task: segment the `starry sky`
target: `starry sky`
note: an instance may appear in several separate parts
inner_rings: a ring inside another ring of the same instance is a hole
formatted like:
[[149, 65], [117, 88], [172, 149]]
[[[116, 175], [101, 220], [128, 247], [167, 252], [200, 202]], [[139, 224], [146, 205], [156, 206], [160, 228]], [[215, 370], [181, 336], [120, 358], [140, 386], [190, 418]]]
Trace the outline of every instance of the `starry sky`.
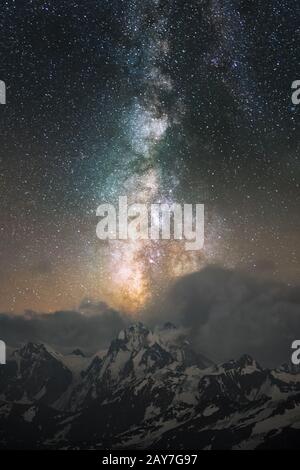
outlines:
[[[0, 311], [17, 313], [29, 309], [42, 312], [76, 308], [83, 300], [103, 301], [120, 310], [136, 313], [155, 297], [174, 279], [212, 264], [238, 269], [293, 285], [300, 282], [299, 257], [299, 195], [300, 109], [291, 102], [291, 83], [300, 78], [300, 6], [298, 0], [188, 0], [85, 0], [8, 0], [1, 3], [0, 79], [7, 85], [7, 104], [0, 107], [1, 135], [0, 160], [0, 260]], [[115, 203], [120, 195], [127, 195], [131, 202], [205, 203], [205, 246], [200, 252], [187, 253], [180, 242], [170, 241], [100, 241], [96, 235], [96, 208], [104, 202]]]

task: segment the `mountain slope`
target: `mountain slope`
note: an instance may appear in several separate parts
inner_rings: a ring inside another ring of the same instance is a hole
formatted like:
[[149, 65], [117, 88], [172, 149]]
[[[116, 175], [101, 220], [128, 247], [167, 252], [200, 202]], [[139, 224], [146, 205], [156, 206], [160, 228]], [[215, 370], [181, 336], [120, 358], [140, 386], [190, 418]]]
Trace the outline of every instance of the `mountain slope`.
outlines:
[[28, 448], [134, 448], [173, 449], [214, 449], [293, 448], [300, 439], [300, 376], [298, 368], [285, 365], [273, 370], [265, 369], [249, 356], [216, 365], [204, 357], [194, 353], [181, 332], [170, 324], [152, 331], [139, 322], [120, 332], [107, 351], [88, 359], [80, 350], [66, 356], [56, 353], [46, 346], [30, 343], [14, 353], [6, 366], [0, 369], [0, 447], [5, 448], [23, 447]]
[[53, 404], [69, 386], [72, 381], [72, 372], [63, 363], [60, 355], [56, 353], [42, 344], [28, 343], [19, 350], [15, 351], [9, 359], [4, 367], [0, 367], [0, 399], [15, 402], [29, 403], [33, 401], [40, 401], [47, 404]]
[[177, 370], [177, 375], [181, 373], [183, 369], [190, 365], [195, 365], [200, 369], [213, 363], [203, 356], [196, 355], [173, 326], [171, 335], [169, 325], [154, 333], [141, 323], [136, 323], [121, 331], [116, 339], [112, 341], [106, 355], [101, 358], [95, 357], [88, 369], [83, 375], [83, 379], [70, 397], [69, 408], [74, 410], [86, 406], [93, 400], [110, 400], [127, 389], [134, 387], [141, 387], [148, 381], [153, 382], [153, 378], [163, 374], [173, 373]]

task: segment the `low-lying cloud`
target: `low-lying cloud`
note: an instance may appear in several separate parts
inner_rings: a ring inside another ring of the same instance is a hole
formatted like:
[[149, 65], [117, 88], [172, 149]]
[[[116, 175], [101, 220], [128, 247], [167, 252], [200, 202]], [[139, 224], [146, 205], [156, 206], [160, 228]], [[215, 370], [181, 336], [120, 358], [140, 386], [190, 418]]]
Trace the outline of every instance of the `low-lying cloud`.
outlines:
[[105, 348], [109, 345], [112, 338], [123, 328], [128, 324], [128, 319], [115, 310], [109, 308], [103, 303], [95, 304], [85, 300], [80, 307], [80, 311], [60, 311], [49, 314], [43, 314], [32, 312], [27, 312], [23, 315], [18, 315], [0, 314], [0, 336], [10, 347], [15, 348], [29, 341], [45, 343], [53, 347], [62, 352], [69, 352], [76, 348], [80, 348], [87, 353], [92, 353]]
[[262, 280], [241, 272], [214, 267], [210, 267], [203, 270], [181, 278], [170, 290], [167, 296], [155, 310], [155, 318], [170, 320], [188, 329], [190, 339], [194, 347], [205, 354], [213, 360], [220, 361], [236, 358], [245, 353], [250, 354], [265, 365], [278, 365], [283, 362], [288, 362], [291, 355], [291, 343], [296, 339], [300, 339], [300, 292], [298, 288], [292, 288], [277, 282]]
[[[193, 273], [178, 280], [165, 296], [161, 299], [145, 313], [136, 318], [153, 327], [169, 321], [180, 327], [195, 349], [216, 362], [237, 358], [247, 352], [263, 364], [273, 366], [289, 361], [291, 354], [291, 344], [296, 339], [300, 339], [300, 292], [298, 288], [293, 288], [274, 281], [267, 281], [233, 270], [226, 270], [219, 267], [208, 267], [199, 272]], [[50, 314], [42, 314], [27, 312], [23, 315], [0, 314], [0, 336], [10, 347], [18, 347], [28, 341], [45, 342], [63, 353], [79, 347], [86, 352], [91, 353], [106, 348], [117, 333], [134, 320], [110, 308], [103, 302], [94, 302], [84, 298], [77, 311], [62, 311]]]

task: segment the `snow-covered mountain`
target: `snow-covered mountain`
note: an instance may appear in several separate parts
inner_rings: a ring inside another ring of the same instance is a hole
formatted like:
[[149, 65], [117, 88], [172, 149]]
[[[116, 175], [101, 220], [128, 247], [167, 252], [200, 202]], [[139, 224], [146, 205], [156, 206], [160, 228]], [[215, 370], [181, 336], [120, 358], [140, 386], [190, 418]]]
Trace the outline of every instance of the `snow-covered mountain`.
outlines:
[[112, 342], [106, 354], [101, 358], [95, 357], [87, 370], [83, 374], [82, 380], [73, 391], [69, 401], [68, 408], [75, 410], [85, 406], [95, 399], [105, 401], [111, 400], [112, 396], [117, 397], [126, 392], [134, 386], [146, 384], [153, 381], [153, 377], [161, 376], [166, 370], [168, 374], [172, 371], [180, 376], [185, 368], [193, 365], [202, 369], [213, 363], [203, 356], [195, 354], [188, 344], [176, 329], [168, 324], [154, 333], [141, 323], [136, 323], [119, 333], [118, 337]]
[[141, 323], [137, 323], [120, 332], [107, 351], [88, 359], [79, 349], [66, 356], [56, 353], [44, 345], [29, 343], [19, 350], [13, 353], [6, 366], [0, 367], [0, 446], [4, 448], [19, 447], [58, 448], [144, 448], [177, 449], [294, 447], [300, 442], [300, 370], [285, 365], [273, 370], [265, 369], [249, 356], [217, 365], [192, 350], [183, 333], [170, 324], [152, 331]]
[[14, 402], [27, 403], [34, 401], [41, 401], [49, 405], [54, 403], [68, 388], [72, 381], [72, 373], [65, 365], [63, 361], [63, 356], [53, 351], [49, 348], [42, 344], [35, 344], [30, 342], [17, 351], [13, 352], [7, 363], [4, 367], [0, 367], [0, 399]]

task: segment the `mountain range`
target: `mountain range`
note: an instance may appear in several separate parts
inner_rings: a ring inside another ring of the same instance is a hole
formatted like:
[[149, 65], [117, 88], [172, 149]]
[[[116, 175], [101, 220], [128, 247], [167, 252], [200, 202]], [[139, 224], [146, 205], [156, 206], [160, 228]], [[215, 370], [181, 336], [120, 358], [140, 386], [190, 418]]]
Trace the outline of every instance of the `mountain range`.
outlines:
[[6, 365], [0, 366], [0, 448], [61, 449], [152, 449], [169, 450], [297, 448], [300, 441], [300, 370], [294, 366], [284, 365], [274, 369], [265, 369], [248, 355], [220, 364], [215, 364], [203, 355], [195, 353], [182, 332], [170, 323], [152, 331], [142, 323], [136, 323], [121, 331], [107, 349], [87, 358], [79, 348], [64, 356], [45, 344], [28, 343], [11, 354]]

